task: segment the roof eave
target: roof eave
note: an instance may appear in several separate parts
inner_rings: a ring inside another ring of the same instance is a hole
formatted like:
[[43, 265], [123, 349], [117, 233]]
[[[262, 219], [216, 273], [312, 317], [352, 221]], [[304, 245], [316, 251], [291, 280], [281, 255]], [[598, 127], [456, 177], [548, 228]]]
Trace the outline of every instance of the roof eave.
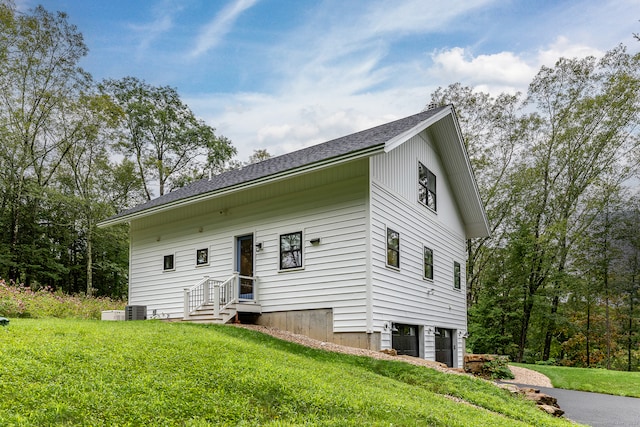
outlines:
[[453, 109], [450, 104], [437, 113], [429, 117], [412, 128], [398, 135], [386, 142], [384, 151], [389, 152], [401, 145], [415, 135], [421, 132], [448, 115], [453, 113]]
[[384, 144], [382, 143], [371, 147], [332, 158], [309, 164], [238, 184], [189, 197], [139, 211], [105, 220], [97, 224], [98, 228], [103, 228], [132, 221], [138, 219], [177, 208], [208, 200], [239, 191], [257, 186], [266, 184], [308, 173], [328, 167], [335, 166], [347, 162], [365, 158], [384, 151]]
[[475, 208], [479, 210], [480, 218], [475, 220], [465, 221], [465, 230], [467, 238], [490, 237], [491, 233], [488, 219], [480, 193], [470, 159], [467, 151], [459, 124], [456, 115], [455, 110], [452, 105], [450, 110], [456, 133], [465, 162], [466, 167], [470, 181], [468, 188], [473, 192], [473, 199], [476, 205]]

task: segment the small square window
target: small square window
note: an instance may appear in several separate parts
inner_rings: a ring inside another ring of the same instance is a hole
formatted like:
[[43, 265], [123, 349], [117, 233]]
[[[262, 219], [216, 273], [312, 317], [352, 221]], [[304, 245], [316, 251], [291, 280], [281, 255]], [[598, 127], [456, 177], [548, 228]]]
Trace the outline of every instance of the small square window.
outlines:
[[170, 254], [172, 255], [165, 255], [164, 257], [163, 266], [163, 270], [166, 271], [170, 270], [174, 270], [175, 266], [174, 265], [174, 254]]
[[429, 248], [425, 247], [424, 248], [424, 278], [431, 280], [433, 280], [433, 250]]
[[198, 249], [196, 252], [196, 265], [199, 266], [204, 265], [208, 265], [209, 261], [208, 256], [208, 248], [203, 248], [205, 249]]
[[284, 234], [280, 236], [280, 269], [282, 270], [298, 268], [302, 268], [302, 232], [293, 232], [295, 233]]
[[436, 185], [436, 176], [427, 168], [423, 164], [419, 162], [419, 175], [418, 190], [419, 192], [418, 197], [420, 202], [431, 209], [435, 211], [437, 210]]
[[399, 241], [400, 241], [399, 233], [387, 227], [387, 265], [393, 267], [398, 268], [400, 267], [399, 260], [400, 245]]
[[454, 288], [457, 289], [461, 289], [461, 267], [460, 263], [456, 262], [454, 262]]

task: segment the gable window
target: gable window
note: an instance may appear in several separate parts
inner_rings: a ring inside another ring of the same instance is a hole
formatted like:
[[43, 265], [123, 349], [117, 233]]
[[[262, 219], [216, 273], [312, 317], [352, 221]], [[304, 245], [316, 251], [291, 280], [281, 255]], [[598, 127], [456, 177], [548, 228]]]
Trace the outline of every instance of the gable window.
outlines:
[[433, 280], [433, 250], [429, 248], [425, 247], [424, 248], [424, 278], [429, 280]]
[[456, 262], [454, 262], [454, 288], [457, 289], [461, 289], [461, 267], [460, 263]]
[[399, 268], [400, 266], [399, 262], [400, 246], [400, 240], [399, 233], [387, 227], [387, 265], [392, 267]]
[[295, 232], [292, 233], [280, 235], [280, 269], [283, 270], [297, 268], [302, 268], [302, 232]]
[[204, 248], [206, 249], [198, 249], [196, 252], [196, 265], [198, 266], [207, 265], [209, 264], [208, 253], [208, 248]]
[[418, 193], [419, 201], [426, 206], [435, 211], [437, 210], [436, 187], [436, 176], [427, 168], [423, 164], [419, 162], [419, 178]]
[[169, 254], [171, 255], [166, 255], [164, 256], [163, 265], [163, 270], [165, 271], [174, 270], [175, 266], [174, 265], [174, 254]]

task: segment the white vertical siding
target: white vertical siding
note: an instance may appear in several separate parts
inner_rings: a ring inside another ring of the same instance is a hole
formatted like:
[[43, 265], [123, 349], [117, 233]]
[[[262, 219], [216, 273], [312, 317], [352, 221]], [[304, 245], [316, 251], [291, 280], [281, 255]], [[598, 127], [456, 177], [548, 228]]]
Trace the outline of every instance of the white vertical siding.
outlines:
[[[368, 180], [368, 161], [364, 160], [306, 176], [217, 199], [133, 222], [131, 229], [132, 248], [130, 286], [130, 304], [142, 304], [181, 318], [183, 309], [183, 288], [192, 286], [205, 276], [223, 279], [231, 275], [235, 268], [235, 237], [254, 233], [254, 243], [261, 242], [263, 249], [255, 254], [255, 275], [259, 277], [258, 293], [263, 312], [327, 308], [333, 308], [334, 332], [364, 332], [366, 328], [366, 247]], [[279, 271], [279, 234], [303, 232], [303, 269], [292, 271]], [[209, 265], [195, 267], [195, 252], [202, 248], [209, 248]], [[175, 253], [175, 271], [162, 272], [163, 255]], [[320, 238], [320, 245], [312, 246], [308, 241], [313, 238]]]
[[[430, 325], [432, 330], [435, 326], [458, 330], [466, 330], [465, 268], [466, 252], [464, 229], [459, 211], [455, 203], [446, 173], [442, 168], [440, 159], [424, 131], [390, 152], [371, 158], [371, 245], [373, 293], [373, 315], [375, 330], [380, 330], [389, 321], [423, 326], [425, 331], [424, 338], [424, 353], [427, 358], [435, 357], [434, 337], [426, 332]], [[418, 162], [422, 163], [437, 176], [437, 213], [418, 202]], [[400, 233], [400, 269], [386, 267], [386, 230], [387, 226]], [[423, 279], [423, 246], [433, 249], [434, 281]], [[462, 265], [461, 290], [454, 289], [454, 260]]]

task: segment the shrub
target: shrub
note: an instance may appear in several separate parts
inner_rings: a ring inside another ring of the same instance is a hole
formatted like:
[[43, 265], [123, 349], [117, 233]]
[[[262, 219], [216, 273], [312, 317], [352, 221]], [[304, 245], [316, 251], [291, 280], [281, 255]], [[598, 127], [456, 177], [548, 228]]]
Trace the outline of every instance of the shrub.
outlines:
[[488, 377], [492, 379], [511, 379], [515, 378], [508, 366], [509, 360], [508, 356], [496, 356], [495, 359], [485, 362], [482, 369], [482, 374], [484, 377]]
[[54, 291], [47, 287], [35, 291], [26, 286], [9, 283], [0, 278], [0, 316], [9, 317], [36, 318], [67, 318], [90, 319], [100, 319], [102, 311], [106, 310], [123, 309], [126, 304], [124, 300], [115, 300], [104, 297], [93, 298], [82, 295], [66, 295], [59, 291]]

